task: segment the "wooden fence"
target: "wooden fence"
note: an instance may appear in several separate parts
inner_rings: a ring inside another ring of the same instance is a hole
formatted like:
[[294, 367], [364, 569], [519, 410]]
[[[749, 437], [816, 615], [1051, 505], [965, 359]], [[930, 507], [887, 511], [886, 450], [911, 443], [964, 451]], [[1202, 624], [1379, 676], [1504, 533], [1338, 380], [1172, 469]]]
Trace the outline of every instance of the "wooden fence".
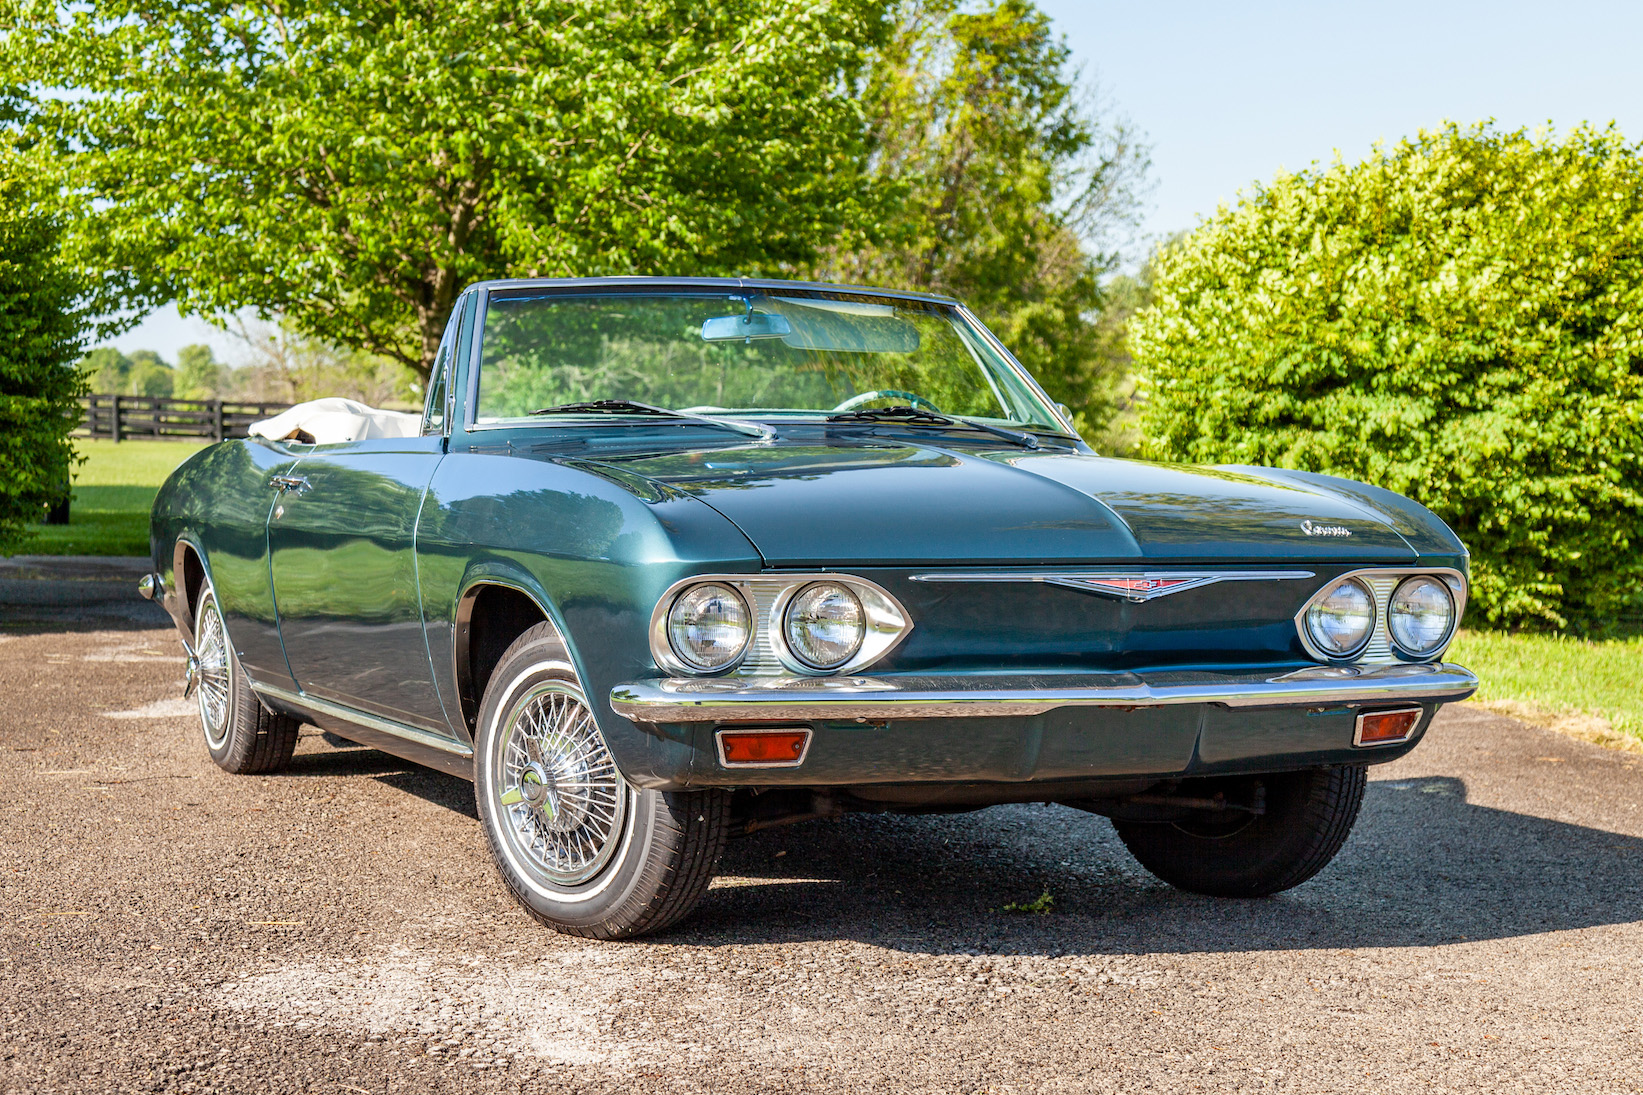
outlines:
[[221, 440], [247, 436], [247, 429], [254, 422], [271, 417], [289, 408], [290, 403], [253, 403], [217, 400], [195, 400], [115, 395], [92, 395], [81, 398], [85, 416], [75, 436], [111, 439], [117, 441], [138, 438]]

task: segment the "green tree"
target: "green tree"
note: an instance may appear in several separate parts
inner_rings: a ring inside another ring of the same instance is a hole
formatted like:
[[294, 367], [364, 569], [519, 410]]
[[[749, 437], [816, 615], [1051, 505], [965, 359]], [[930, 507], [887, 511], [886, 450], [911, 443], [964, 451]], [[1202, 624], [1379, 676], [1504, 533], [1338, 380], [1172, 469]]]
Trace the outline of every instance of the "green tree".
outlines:
[[0, 551], [12, 551], [26, 542], [29, 524], [41, 520], [47, 507], [62, 499], [75, 455], [68, 435], [81, 418], [77, 397], [86, 389], [83, 375], [73, 366], [79, 354], [82, 329], [79, 283], [59, 259], [57, 226], [39, 210], [39, 191], [29, 162], [0, 137]]
[[1349, 165], [1338, 161], [1257, 187], [1157, 257], [1154, 301], [1132, 323], [1131, 345], [1143, 377], [1147, 447], [1156, 456], [1194, 461], [1266, 464], [1332, 473], [1388, 487], [1424, 502], [1452, 526], [1474, 554], [1474, 614], [1492, 623], [1596, 627], [1643, 606], [1643, 154], [1613, 129], [1579, 128], [1561, 137], [1450, 124]]
[[236, 340], [239, 366], [227, 372], [223, 395], [245, 400], [299, 402], [330, 396], [354, 399], [369, 405], [413, 410], [422, 407], [421, 389], [415, 385], [415, 374], [401, 362], [336, 346], [298, 331], [290, 324], [276, 321], [235, 319], [229, 326], [229, 334]]
[[1120, 274], [1112, 277], [1103, 284], [1099, 309], [1093, 319], [1093, 349], [1090, 371], [1098, 381], [1101, 401], [1098, 410], [1086, 410], [1081, 426], [1086, 439], [1097, 451], [1120, 456], [1135, 455], [1141, 444], [1137, 383], [1129, 343], [1129, 326], [1133, 317], [1151, 301], [1151, 268], [1149, 263], [1134, 274]]
[[174, 370], [157, 352], [149, 350], [138, 350], [130, 356], [131, 365], [127, 378], [124, 394], [151, 397], [170, 397], [174, 394], [175, 378]]
[[862, 211], [860, 75], [866, 54], [886, 33], [885, 0], [651, 0], [595, 6], [573, 0], [405, 0], [369, 5], [320, 0], [294, 8], [264, 0], [183, 0], [158, 6], [136, 0], [0, 0], [0, 68], [35, 90], [27, 109], [29, 131], [59, 148], [63, 186], [82, 212], [66, 245], [77, 262], [133, 309], [175, 299], [184, 313], [222, 314], [253, 306], [327, 342], [389, 357], [427, 375], [455, 294], [470, 280], [507, 275], [752, 272], [803, 263]]
[[1120, 407], [1123, 378], [1117, 343], [1101, 334], [1097, 317], [1105, 303], [1100, 280], [1116, 266], [1115, 239], [1134, 224], [1148, 160], [1134, 133], [1079, 88], [1066, 45], [1053, 31], [1049, 18], [1026, 0], [992, 0], [978, 8], [962, 7], [953, 0], [908, 0], [898, 9], [899, 32], [876, 58], [866, 98], [875, 140], [869, 172], [895, 199], [890, 218], [876, 240], [859, 233], [841, 239], [822, 268], [822, 276], [952, 294], [967, 301], [1058, 399], [1073, 408], [1082, 431], [1099, 438]]
[[79, 369], [86, 378], [90, 391], [100, 394], [125, 394], [133, 361], [114, 347], [100, 347], [89, 352], [80, 360]]
[[227, 383], [227, 367], [216, 360], [212, 348], [204, 344], [192, 344], [179, 349], [175, 377], [175, 393], [179, 398], [196, 399], [218, 399]]

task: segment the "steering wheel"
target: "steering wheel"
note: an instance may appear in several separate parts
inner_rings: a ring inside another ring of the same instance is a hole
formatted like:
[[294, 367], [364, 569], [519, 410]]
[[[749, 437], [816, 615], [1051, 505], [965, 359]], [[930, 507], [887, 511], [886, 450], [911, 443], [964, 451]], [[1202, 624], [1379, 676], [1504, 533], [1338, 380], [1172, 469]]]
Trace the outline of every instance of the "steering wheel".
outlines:
[[942, 413], [939, 407], [929, 400], [916, 394], [900, 390], [883, 389], [860, 393], [842, 402], [832, 409], [832, 414], [852, 410], [876, 399], [894, 397], [904, 399], [916, 406], [921, 405], [935, 413]]

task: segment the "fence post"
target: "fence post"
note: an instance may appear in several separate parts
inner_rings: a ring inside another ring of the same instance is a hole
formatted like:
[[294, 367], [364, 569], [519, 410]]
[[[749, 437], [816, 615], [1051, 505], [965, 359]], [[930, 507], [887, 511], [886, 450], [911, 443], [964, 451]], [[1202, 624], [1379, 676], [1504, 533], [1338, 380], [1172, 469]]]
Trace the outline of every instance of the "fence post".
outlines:
[[121, 439], [121, 395], [114, 395], [111, 430], [112, 439], [114, 443], [119, 443]]
[[215, 398], [212, 402], [213, 416], [213, 439], [218, 442], [224, 441], [224, 420], [223, 401]]

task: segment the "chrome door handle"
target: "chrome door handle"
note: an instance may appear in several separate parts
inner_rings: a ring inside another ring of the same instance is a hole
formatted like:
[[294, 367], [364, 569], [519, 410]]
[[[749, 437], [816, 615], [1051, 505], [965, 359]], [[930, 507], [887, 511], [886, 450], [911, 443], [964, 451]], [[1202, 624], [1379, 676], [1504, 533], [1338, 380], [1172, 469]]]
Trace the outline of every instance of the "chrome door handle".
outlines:
[[299, 495], [310, 489], [310, 483], [305, 477], [290, 475], [274, 475], [269, 481], [270, 486], [282, 493], [295, 490]]

